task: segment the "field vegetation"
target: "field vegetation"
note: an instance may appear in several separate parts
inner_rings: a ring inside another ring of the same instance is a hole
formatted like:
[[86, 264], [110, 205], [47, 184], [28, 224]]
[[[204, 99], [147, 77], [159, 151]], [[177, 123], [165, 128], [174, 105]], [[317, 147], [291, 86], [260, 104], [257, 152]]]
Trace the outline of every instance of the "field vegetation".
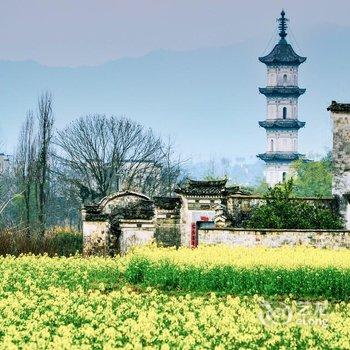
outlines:
[[[336, 251], [301, 247], [268, 249], [256, 248], [200, 247], [194, 250], [188, 249], [157, 248], [152, 246], [137, 249], [125, 257], [107, 258], [98, 257], [83, 258], [79, 255], [68, 257], [55, 257], [27, 255], [0, 257], [0, 348], [5, 349], [160, 349], [334, 349], [350, 349], [350, 318], [349, 287], [350, 252], [344, 249]], [[291, 285], [293, 294], [285, 295]], [[309, 311], [305, 312], [305, 304], [309, 306]], [[322, 303], [323, 309], [319, 308], [317, 303]]]
[[10, 255], [17, 256], [21, 254], [46, 254], [50, 256], [66, 256], [73, 255], [77, 253], [82, 253], [83, 239], [82, 233], [76, 232], [69, 228], [57, 227], [46, 231], [44, 235], [42, 235], [38, 232], [31, 232], [29, 235], [27, 230], [13, 229], [4, 229], [0, 231], [0, 255]]
[[165, 290], [179, 290], [187, 292], [215, 292], [238, 295], [291, 296], [299, 298], [349, 300], [350, 296], [350, 253], [347, 249], [334, 250], [299, 247], [294, 248], [286, 247], [276, 249], [260, 248], [233, 248], [222, 246], [204, 247], [193, 250], [187, 248], [173, 249], [145, 248], [136, 251], [128, 259], [125, 270], [125, 278], [130, 283], [155, 287]]

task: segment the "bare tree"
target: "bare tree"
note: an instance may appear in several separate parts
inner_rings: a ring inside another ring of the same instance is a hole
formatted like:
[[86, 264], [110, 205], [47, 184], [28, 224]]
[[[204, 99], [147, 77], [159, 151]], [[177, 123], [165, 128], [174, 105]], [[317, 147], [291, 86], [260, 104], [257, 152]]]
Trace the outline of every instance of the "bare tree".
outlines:
[[166, 156], [161, 139], [150, 130], [137, 123], [125, 118], [109, 117], [97, 114], [83, 117], [73, 122], [66, 128], [58, 133], [55, 143], [59, 147], [57, 156], [62, 166], [61, 173], [67, 181], [74, 183], [81, 191], [83, 199], [96, 200], [120, 189], [138, 190], [149, 194], [155, 182], [159, 185], [162, 166]]
[[18, 219], [13, 208], [14, 200], [23, 195], [24, 191], [19, 189], [18, 184], [18, 179], [14, 171], [13, 162], [9, 162], [11, 163], [1, 172], [0, 177], [0, 225], [3, 226], [3, 225], [8, 226], [18, 225]]
[[44, 234], [45, 230], [45, 210], [47, 197], [50, 157], [50, 148], [52, 140], [54, 120], [52, 107], [53, 101], [52, 95], [48, 92], [46, 92], [41, 96], [39, 97], [38, 104], [38, 121], [39, 125], [38, 130], [38, 149], [37, 172], [37, 190], [38, 212], [38, 220], [41, 234]]
[[162, 149], [163, 155], [160, 168], [159, 177], [152, 180], [156, 180], [154, 191], [154, 194], [165, 196], [170, 196], [174, 195], [174, 191], [176, 186], [184, 177], [184, 171], [183, 166], [186, 162], [175, 150], [174, 142], [169, 138], [167, 142], [163, 145]]
[[36, 155], [37, 157], [36, 141], [34, 135], [34, 119], [33, 114], [30, 110], [27, 114], [26, 118], [21, 130], [19, 139], [17, 152], [15, 160], [15, 171], [18, 183], [18, 191], [23, 194], [25, 210], [24, 216], [25, 224], [28, 234], [30, 233], [31, 221], [31, 212], [33, 209], [31, 205], [31, 199], [35, 181], [36, 173]]

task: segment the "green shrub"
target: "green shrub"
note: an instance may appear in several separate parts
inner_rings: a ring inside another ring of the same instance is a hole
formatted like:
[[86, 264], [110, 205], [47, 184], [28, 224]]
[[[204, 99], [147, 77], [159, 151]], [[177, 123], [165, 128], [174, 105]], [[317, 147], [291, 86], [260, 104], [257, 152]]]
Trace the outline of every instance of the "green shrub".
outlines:
[[342, 219], [328, 208], [326, 208], [321, 204], [301, 200], [292, 196], [293, 186], [293, 181], [292, 179], [283, 184], [278, 185], [268, 191], [264, 198], [266, 203], [253, 209], [249, 218], [243, 223], [243, 227], [250, 228], [293, 229], [342, 229], [344, 226]]

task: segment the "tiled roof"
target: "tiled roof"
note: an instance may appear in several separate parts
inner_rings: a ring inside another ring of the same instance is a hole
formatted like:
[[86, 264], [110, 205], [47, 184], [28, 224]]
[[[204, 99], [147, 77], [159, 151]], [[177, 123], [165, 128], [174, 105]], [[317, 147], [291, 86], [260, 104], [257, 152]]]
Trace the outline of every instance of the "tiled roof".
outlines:
[[258, 154], [257, 157], [265, 161], [292, 161], [297, 160], [303, 157], [303, 155], [298, 153], [286, 152], [266, 152], [268, 153]]
[[165, 197], [157, 196], [152, 198], [156, 207], [161, 209], [168, 210], [173, 210], [178, 208], [181, 204], [181, 199], [178, 197]]
[[259, 125], [262, 127], [266, 129], [299, 129], [305, 126], [305, 122], [300, 121], [296, 119], [273, 119], [275, 120], [271, 120], [259, 121]]
[[295, 65], [297, 66], [306, 61], [306, 57], [301, 56], [297, 55], [290, 44], [289, 45], [283, 37], [279, 42], [267, 56], [259, 57], [259, 61], [267, 65]]
[[185, 184], [176, 189], [175, 192], [180, 194], [198, 196], [218, 196], [222, 195], [225, 191], [225, 187], [227, 182], [227, 179], [220, 180], [200, 181], [188, 179]]
[[295, 96], [297, 97], [305, 93], [306, 89], [304, 89], [294, 86], [287, 87], [281, 86], [270, 86], [272, 87], [259, 88], [259, 92], [265, 95], [266, 96]]
[[350, 103], [337, 103], [336, 101], [332, 101], [331, 105], [326, 109], [333, 112], [350, 112]]

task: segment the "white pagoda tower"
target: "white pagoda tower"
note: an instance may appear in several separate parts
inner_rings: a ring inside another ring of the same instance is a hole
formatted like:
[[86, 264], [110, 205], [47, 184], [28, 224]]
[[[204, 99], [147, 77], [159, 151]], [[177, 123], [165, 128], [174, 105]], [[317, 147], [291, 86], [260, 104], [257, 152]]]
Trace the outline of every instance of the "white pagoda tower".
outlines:
[[298, 151], [298, 130], [306, 124], [298, 120], [298, 99], [306, 90], [298, 87], [298, 68], [301, 63], [305, 62], [306, 57], [302, 57], [296, 54], [291, 46], [286, 40], [288, 19], [285, 18], [285, 12], [281, 11], [281, 16], [278, 20], [279, 24], [279, 32], [280, 40], [269, 54], [263, 57], [259, 57], [259, 61], [263, 63], [267, 66], [267, 86], [263, 88], [259, 88], [260, 93], [266, 96], [267, 104], [267, 116], [265, 121], [260, 121], [259, 125], [266, 129], [267, 141], [266, 148], [266, 152], [262, 154], [257, 154], [259, 158], [265, 161], [266, 165], [265, 171], [266, 181], [269, 186], [273, 186], [284, 181], [291, 172], [290, 167], [292, 162], [299, 159], [303, 156]]

